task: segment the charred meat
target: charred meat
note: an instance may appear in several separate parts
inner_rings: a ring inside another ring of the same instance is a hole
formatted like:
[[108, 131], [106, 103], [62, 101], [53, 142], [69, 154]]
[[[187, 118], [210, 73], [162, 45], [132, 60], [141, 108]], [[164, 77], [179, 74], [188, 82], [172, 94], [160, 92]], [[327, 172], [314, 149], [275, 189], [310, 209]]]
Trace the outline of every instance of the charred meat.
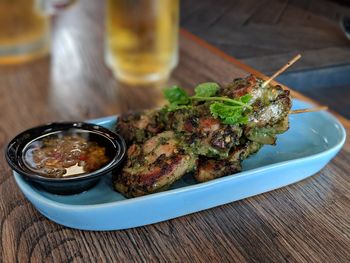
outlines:
[[249, 141], [241, 146], [235, 147], [230, 153], [229, 157], [226, 159], [218, 159], [202, 157], [199, 157], [198, 164], [196, 171], [194, 175], [195, 179], [199, 182], [203, 182], [215, 179], [221, 177], [239, 172], [242, 169], [241, 164], [242, 161], [251, 155], [257, 152], [263, 145], [259, 143], [251, 141]]
[[162, 112], [155, 110], [149, 110], [142, 112], [133, 112], [125, 114], [120, 117], [118, 121], [118, 125], [117, 129], [123, 136], [123, 137], [128, 144], [137, 143], [141, 143], [151, 137], [156, 135], [164, 130], [164, 121], [162, 121]]
[[263, 80], [251, 75], [245, 78], [235, 79], [232, 83], [221, 87], [215, 83], [204, 83], [196, 87], [194, 96], [190, 97], [182, 90], [177, 87], [170, 91], [168, 95], [169, 105], [161, 109], [122, 116], [117, 125], [117, 131], [122, 134], [130, 146], [127, 162], [121, 173], [114, 175], [114, 188], [129, 198], [164, 190], [181, 177], [187, 172], [194, 171], [194, 177], [199, 182], [203, 182], [238, 172], [242, 169], [241, 162], [248, 157], [256, 152], [265, 144], [275, 144], [277, 135], [289, 129], [288, 115], [291, 107], [291, 99], [288, 91], [279, 86], [268, 85], [264, 88]]
[[182, 149], [180, 140], [176, 138], [174, 132], [170, 131], [164, 131], [145, 141], [142, 145], [138, 144], [134, 144], [129, 147], [127, 154], [127, 162], [120, 175], [114, 176], [114, 185], [116, 190], [128, 197], [133, 197], [165, 190], [173, 183], [184, 175], [185, 173], [193, 170], [195, 166], [195, 159], [192, 155], [188, 154]]

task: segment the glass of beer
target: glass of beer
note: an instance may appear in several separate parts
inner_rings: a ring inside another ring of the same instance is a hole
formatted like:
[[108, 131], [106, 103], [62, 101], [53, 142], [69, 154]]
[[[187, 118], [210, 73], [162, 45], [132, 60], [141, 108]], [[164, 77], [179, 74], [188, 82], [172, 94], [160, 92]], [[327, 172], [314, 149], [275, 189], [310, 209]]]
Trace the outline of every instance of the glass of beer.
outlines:
[[48, 54], [50, 43], [50, 27], [49, 14], [50, 14], [75, 1], [63, 0], [0, 0], [0, 64], [11, 64], [25, 62], [44, 55]]
[[173, 68], [177, 65], [178, 59], [178, 36], [179, 14], [179, 0], [108, 0], [107, 9], [107, 19], [106, 24], [107, 28], [106, 41], [106, 62], [112, 69], [117, 78], [123, 82], [133, 84], [142, 84], [167, 79]]

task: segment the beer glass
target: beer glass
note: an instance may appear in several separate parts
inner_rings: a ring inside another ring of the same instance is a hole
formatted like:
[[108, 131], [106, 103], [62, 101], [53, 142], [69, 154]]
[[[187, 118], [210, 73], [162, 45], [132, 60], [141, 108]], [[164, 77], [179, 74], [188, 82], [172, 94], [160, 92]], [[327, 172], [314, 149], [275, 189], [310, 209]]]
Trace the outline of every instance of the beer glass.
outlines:
[[49, 15], [57, 11], [70, 4], [75, 1], [63, 0], [0, 0], [0, 64], [11, 64], [25, 62], [49, 53], [50, 42], [50, 26]]
[[179, 0], [108, 0], [107, 5], [107, 17], [106, 24], [107, 28], [106, 37], [106, 62], [111, 68], [118, 79], [124, 82], [132, 84], [142, 84], [166, 79], [177, 64], [178, 60], [178, 35], [179, 13]]

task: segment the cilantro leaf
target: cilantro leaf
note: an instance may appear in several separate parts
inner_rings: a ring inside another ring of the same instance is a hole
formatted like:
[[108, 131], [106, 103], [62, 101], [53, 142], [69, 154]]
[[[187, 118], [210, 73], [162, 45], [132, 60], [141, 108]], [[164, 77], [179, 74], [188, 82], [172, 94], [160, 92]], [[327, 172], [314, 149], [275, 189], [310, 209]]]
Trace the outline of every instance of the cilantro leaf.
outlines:
[[244, 116], [244, 111], [243, 107], [239, 106], [234, 106], [220, 102], [215, 102], [210, 105], [210, 111], [214, 118], [220, 118], [224, 124], [243, 124], [247, 123], [248, 119], [248, 118]]
[[252, 95], [251, 94], [247, 94], [245, 95], [240, 97], [239, 100], [244, 103], [246, 104], [252, 99]]
[[202, 97], [210, 97], [215, 95], [219, 88], [219, 86], [217, 83], [211, 82], [205, 82], [207, 83], [202, 83], [196, 86], [195, 91], [195, 96]]
[[185, 105], [189, 103], [189, 97], [186, 92], [185, 90], [180, 87], [175, 85], [170, 88], [168, 88], [164, 89], [164, 93], [165, 97], [170, 103], [170, 104], [181, 105]]
[[226, 117], [226, 118], [222, 120], [224, 124], [232, 125], [235, 124], [247, 124], [248, 122], [248, 117], [244, 116], [236, 117], [237, 116], [233, 117]]
[[183, 109], [191, 109], [193, 106], [191, 101], [208, 101], [212, 102], [209, 107], [210, 107], [210, 111], [213, 117], [220, 119], [222, 123], [231, 125], [236, 124], [245, 124], [248, 122], [248, 118], [246, 115], [247, 111], [252, 110], [252, 106], [248, 104], [252, 97], [250, 94], [245, 95], [239, 98], [235, 98], [235, 99], [223, 96], [215, 96], [220, 87], [217, 83], [210, 82], [206, 82], [198, 85], [195, 89], [195, 95], [190, 97], [185, 90], [178, 86], [174, 86], [170, 88], [164, 89], [164, 94], [169, 103], [164, 109], [169, 112], [178, 110]]
[[240, 108], [241, 107], [237, 107], [229, 105], [228, 105], [222, 102], [215, 102], [210, 105], [210, 110], [213, 116], [216, 118], [221, 117], [219, 118], [233, 117], [237, 115]]

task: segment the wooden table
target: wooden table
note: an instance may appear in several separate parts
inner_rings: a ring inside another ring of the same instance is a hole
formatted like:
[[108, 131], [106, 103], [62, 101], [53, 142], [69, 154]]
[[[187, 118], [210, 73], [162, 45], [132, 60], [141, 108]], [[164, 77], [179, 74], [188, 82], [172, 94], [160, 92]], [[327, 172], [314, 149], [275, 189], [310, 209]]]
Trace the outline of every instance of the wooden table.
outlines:
[[[208, 210], [160, 223], [134, 229], [106, 232], [92, 232], [69, 229], [48, 220], [36, 211], [20, 192], [2, 154], [0, 165], [1, 172], [0, 181], [0, 261], [5, 262], [149, 262], [335, 262], [350, 262], [350, 179], [348, 175], [350, 158], [350, 144], [348, 140], [343, 149], [330, 164], [315, 176], [290, 186], [264, 194]], [[25, 65], [0, 68], [0, 142], [3, 152], [9, 139], [20, 131], [45, 122], [65, 120], [81, 120], [120, 113], [128, 109], [151, 107], [162, 103], [159, 93], [159, 87], [149, 88], [131, 88], [117, 83], [103, 62], [103, 7], [99, 1], [80, 1], [79, 4], [56, 19], [52, 56]], [[180, 62], [168, 84], [177, 83], [186, 87], [193, 87], [196, 83], [211, 80], [225, 83], [238, 76], [244, 76], [249, 72], [262, 75], [183, 30], [181, 31]], [[350, 121], [340, 117], [344, 125], [349, 129]], [[308, 99], [297, 93], [292, 93], [297, 98]], [[152, 92], [155, 96], [144, 96]]]
[[234, 0], [187, 0], [182, 2], [181, 9], [182, 18], [181, 25], [192, 33], [202, 38], [232, 56], [262, 72], [271, 75], [283, 64], [298, 53], [302, 54], [302, 59], [295, 64], [284, 74], [278, 78], [282, 82], [291, 85], [295, 89], [327, 105], [350, 119], [350, 101], [345, 99], [350, 96], [350, 42], [342, 31], [340, 24], [340, 16], [350, 16], [350, 5], [340, 5], [337, 0], [262, 0], [258, 2], [254, 0], [246, 0], [242, 1]]
[[339, 21], [341, 16], [350, 16], [350, 6], [341, 5], [331, 0], [262, 0], [258, 2], [254, 0], [239, 1], [235, 0], [187, 0], [182, 2], [182, 26], [229, 54], [266, 73], [273, 73], [278, 66], [284, 63], [297, 52], [302, 53], [304, 58], [290, 70], [311, 70], [350, 63], [350, 42], [345, 36], [341, 29]]

